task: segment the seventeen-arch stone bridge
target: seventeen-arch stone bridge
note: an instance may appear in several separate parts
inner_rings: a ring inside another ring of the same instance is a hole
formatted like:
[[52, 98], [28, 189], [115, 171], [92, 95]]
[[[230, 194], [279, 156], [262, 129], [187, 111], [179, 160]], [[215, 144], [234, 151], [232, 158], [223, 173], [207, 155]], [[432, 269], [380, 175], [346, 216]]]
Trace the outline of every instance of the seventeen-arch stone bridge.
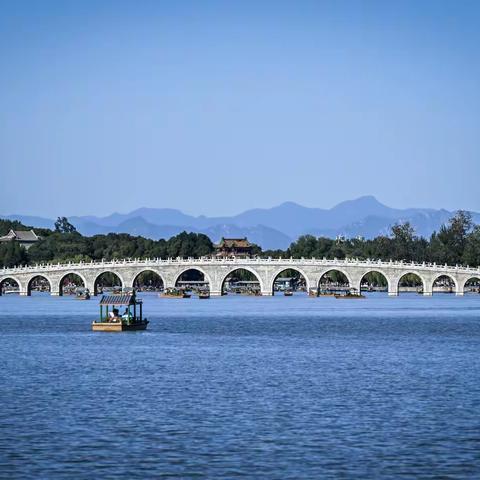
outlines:
[[400, 279], [407, 274], [416, 274], [423, 281], [423, 295], [432, 295], [434, 282], [441, 276], [448, 276], [453, 281], [456, 295], [463, 295], [466, 282], [480, 277], [480, 267], [476, 268], [419, 263], [409, 263], [390, 261], [367, 261], [351, 259], [338, 260], [318, 259], [281, 259], [263, 258], [241, 259], [236, 258], [220, 259], [205, 257], [206, 258], [170, 259], [118, 260], [86, 263], [46, 264], [31, 266], [0, 269], [0, 285], [7, 279], [13, 280], [18, 284], [21, 295], [30, 295], [32, 280], [40, 276], [49, 282], [51, 295], [62, 295], [62, 282], [68, 274], [77, 274], [83, 281], [85, 287], [95, 294], [97, 279], [106, 272], [116, 274], [120, 280], [123, 288], [132, 288], [137, 277], [143, 272], [150, 271], [159, 275], [163, 282], [164, 287], [174, 287], [177, 281], [185, 271], [193, 269], [203, 273], [205, 280], [209, 285], [211, 295], [221, 295], [225, 279], [236, 270], [241, 269], [248, 270], [257, 277], [262, 295], [272, 295], [276, 277], [285, 269], [294, 269], [304, 276], [307, 288], [317, 288], [322, 276], [332, 270], [342, 272], [349, 281], [349, 286], [359, 290], [363, 278], [367, 273], [376, 272], [383, 274], [388, 283], [388, 295], [398, 296]]

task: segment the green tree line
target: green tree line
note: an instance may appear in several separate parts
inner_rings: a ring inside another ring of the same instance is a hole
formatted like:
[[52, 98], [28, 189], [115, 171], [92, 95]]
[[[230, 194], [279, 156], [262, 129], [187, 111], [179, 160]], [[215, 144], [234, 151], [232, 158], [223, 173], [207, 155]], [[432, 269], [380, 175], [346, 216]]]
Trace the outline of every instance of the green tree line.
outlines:
[[[262, 251], [258, 246], [254, 246], [254, 253], [263, 256], [305, 258], [349, 258], [415, 261], [454, 265], [459, 264], [474, 266], [480, 265], [480, 226], [474, 225], [470, 214], [460, 210], [444, 225], [428, 239], [416, 235], [412, 226], [408, 223], [394, 225], [389, 235], [379, 236], [373, 239], [333, 239], [308, 235], [301, 236], [285, 250], [272, 250]], [[0, 243], [0, 265], [7, 267], [47, 262], [88, 261], [130, 258], [167, 258], [208, 256], [214, 252], [214, 246], [209, 237], [203, 234], [183, 232], [167, 240], [154, 240], [132, 235], [111, 233], [106, 235], [84, 236], [77, 232], [64, 216], [56, 221], [55, 230], [43, 229], [34, 229], [43, 238], [27, 251], [14, 242]], [[31, 229], [18, 222], [0, 220], [0, 235], [5, 235], [11, 229]]]
[[459, 211], [444, 225], [427, 239], [416, 235], [414, 229], [408, 222], [392, 226], [390, 234], [372, 239], [333, 239], [308, 235], [301, 236], [285, 251], [281, 250], [265, 251], [263, 255], [275, 257], [314, 258], [350, 258], [412, 261], [454, 265], [459, 264], [474, 266], [480, 265], [480, 226], [473, 224], [471, 215], [467, 212]]

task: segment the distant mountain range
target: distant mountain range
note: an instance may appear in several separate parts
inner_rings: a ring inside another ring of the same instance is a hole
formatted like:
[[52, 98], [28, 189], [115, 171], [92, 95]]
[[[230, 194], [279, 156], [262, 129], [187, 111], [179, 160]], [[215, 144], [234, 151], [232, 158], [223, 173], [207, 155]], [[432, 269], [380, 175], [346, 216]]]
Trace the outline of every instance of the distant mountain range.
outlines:
[[[339, 235], [370, 238], [383, 234], [388, 234], [393, 224], [408, 221], [414, 226], [418, 235], [428, 237], [451, 217], [455, 213], [442, 209], [438, 210], [417, 208], [409, 209], [395, 209], [384, 205], [372, 196], [364, 196], [357, 199], [343, 202], [330, 209], [310, 208], [291, 202], [287, 202], [269, 209], [252, 209], [235, 216], [223, 217], [190, 216], [174, 209], [158, 208], [141, 208], [126, 214], [115, 213], [105, 217], [88, 216], [70, 217], [70, 222], [84, 235], [104, 234], [111, 232], [138, 235], [154, 239], [168, 238], [182, 231], [205, 233], [216, 243], [221, 237], [245, 237], [267, 249], [287, 248], [291, 242], [303, 234], [332, 237]], [[2, 218], [20, 221], [25, 224], [36, 227], [53, 228], [54, 220], [45, 218], [20, 215], [9, 215]], [[480, 224], [480, 214], [472, 212], [474, 221]]]

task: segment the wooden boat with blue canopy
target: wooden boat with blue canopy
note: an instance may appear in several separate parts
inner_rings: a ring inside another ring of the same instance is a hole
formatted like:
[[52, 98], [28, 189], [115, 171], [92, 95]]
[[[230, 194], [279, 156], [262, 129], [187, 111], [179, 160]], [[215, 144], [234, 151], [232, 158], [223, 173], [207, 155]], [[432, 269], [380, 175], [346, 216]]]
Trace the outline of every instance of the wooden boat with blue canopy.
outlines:
[[[112, 332], [145, 330], [148, 324], [148, 320], [143, 318], [143, 313], [142, 309], [143, 305], [142, 300], [138, 300], [134, 290], [133, 292], [111, 295], [102, 296], [100, 303], [100, 318], [96, 321], [92, 322], [92, 331], [108, 331]], [[119, 309], [125, 307], [125, 311], [121, 313]]]

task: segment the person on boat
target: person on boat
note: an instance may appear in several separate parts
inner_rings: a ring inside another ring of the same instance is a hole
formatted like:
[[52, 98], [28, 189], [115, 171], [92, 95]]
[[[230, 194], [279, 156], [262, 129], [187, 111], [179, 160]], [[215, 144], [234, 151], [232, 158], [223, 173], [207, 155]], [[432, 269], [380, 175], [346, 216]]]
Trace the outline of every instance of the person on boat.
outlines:
[[132, 317], [130, 313], [128, 308], [125, 308], [125, 310], [122, 316], [122, 319], [131, 319]]

